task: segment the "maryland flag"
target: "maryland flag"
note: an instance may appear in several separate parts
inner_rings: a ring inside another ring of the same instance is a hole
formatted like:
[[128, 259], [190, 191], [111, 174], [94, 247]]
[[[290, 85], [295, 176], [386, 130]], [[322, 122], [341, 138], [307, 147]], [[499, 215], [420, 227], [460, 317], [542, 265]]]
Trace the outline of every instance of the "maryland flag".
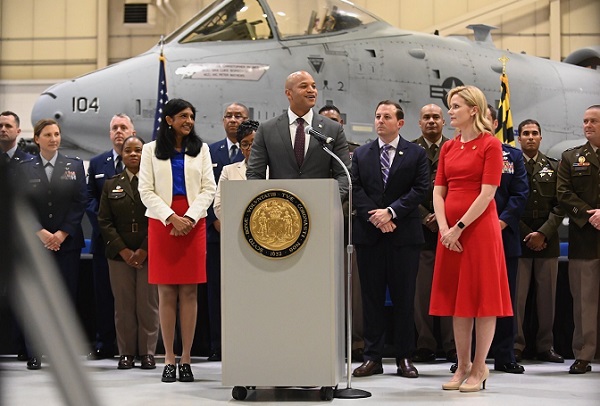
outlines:
[[515, 146], [514, 134], [512, 116], [510, 105], [510, 93], [508, 79], [504, 72], [501, 76], [501, 97], [499, 102], [497, 115], [498, 125], [495, 131], [495, 135], [501, 142]]
[[162, 119], [163, 107], [169, 100], [167, 92], [167, 87], [165, 69], [166, 58], [163, 55], [161, 50], [161, 54], [159, 58], [159, 71], [158, 90], [156, 107], [155, 111], [154, 128], [152, 138], [152, 140], [155, 140], [159, 130]]

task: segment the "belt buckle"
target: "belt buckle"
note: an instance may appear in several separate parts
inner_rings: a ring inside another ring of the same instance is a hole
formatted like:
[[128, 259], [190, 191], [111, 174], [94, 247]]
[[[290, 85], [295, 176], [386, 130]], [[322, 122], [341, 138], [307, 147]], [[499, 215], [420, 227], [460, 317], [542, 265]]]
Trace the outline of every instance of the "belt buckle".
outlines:
[[139, 227], [138, 223], [132, 223], [131, 226], [131, 232], [133, 233], [137, 233], [138, 231], [138, 225]]

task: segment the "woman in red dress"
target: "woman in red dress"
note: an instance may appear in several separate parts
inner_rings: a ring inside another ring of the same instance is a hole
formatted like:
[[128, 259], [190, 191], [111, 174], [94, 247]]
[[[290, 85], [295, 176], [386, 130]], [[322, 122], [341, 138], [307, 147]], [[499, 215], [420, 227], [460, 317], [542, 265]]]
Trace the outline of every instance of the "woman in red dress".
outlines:
[[139, 190], [142, 201], [147, 208], [146, 215], [149, 219], [148, 230], [148, 275], [149, 283], [158, 285], [160, 323], [165, 352], [165, 366], [162, 377], [162, 382], [174, 382], [176, 378], [175, 357], [173, 348], [177, 307], [178, 300], [183, 351], [179, 363], [179, 381], [191, 383], [194, 379], [191, 369], [191, 348], [195, 331], [197, 311], [197, 284], [206, 282], [206, 262], [205, 219], [208, 208], [212, 203], [216, 188], [208, 146], [199, 138], [194, 129], [195, 109], [189, 102], [179, 99], [172, 99], [165, 105], [162, 119], [156, 141], [144, 144], [139, 177]]
[[[502, 170], [502, 151], [500, 141], [491, 135], [491, 124], [486, 117], [487, 102], [481, 90], [472, 86], [459, 86], [448, 93], [449, 114], [452, 126], [458, 130], [458, 136], [444, 144], [441, 150], [433, 197], [434, 207], [440, 230], [430, 304], [430, 314], [440, 316], [453, 316], [453, 326], [459, 366], [452, 379], [443, 385], [444, 390], [479, 391], [482, 383], [484, 388], [489, 372], [485, 362], [494, 335], [496, 318], [513, 315], [506, 271], [500, 226], [494, 200], [496, 190], [500, 183]], [[471, 363], [471, 347], [473, 326], [476, 330], [476, 346], [474, 359]]]

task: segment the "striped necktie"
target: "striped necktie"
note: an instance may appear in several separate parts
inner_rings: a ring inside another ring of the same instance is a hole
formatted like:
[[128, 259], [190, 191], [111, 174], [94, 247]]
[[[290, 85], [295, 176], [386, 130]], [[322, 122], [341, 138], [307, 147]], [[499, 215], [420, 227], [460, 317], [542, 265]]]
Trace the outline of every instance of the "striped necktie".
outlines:
[[392, 146], [388, 144], [384, 144], [384, 145], [381, 149], [380, 159], [382, 175], [382, 176], [384, 187], [387, 183], [388, 178], [389, 174], [390, 164], [389, 152], [392, 147]]

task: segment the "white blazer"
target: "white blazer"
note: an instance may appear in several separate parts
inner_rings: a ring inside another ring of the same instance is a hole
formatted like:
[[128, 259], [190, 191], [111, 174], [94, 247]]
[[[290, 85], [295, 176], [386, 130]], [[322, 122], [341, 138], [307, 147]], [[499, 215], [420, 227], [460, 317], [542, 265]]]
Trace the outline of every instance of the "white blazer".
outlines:
[[240, 162], [234, 163], [223, 167], [217, 187], [213, 207], [215, 215], [218, 219], [221, 219], [221, 185], [223, 180], [246, 180], [246, 170], [247, 166], [245, 160]]
[[[172, 203], [173, 193], [173, 179], [170, 159], [160, 160], [155, 156], [156, 142], [154, 141], [143, 146], [139, 177], [139, 190], [141, 199], [147, 209], [145, 216], [159, 220], [166, 225], [168, 217], [175, 213], [170, 207]], [[184, 215], [196, 220], [207, 216], [207, 211], [213, 200], [216, 188], [209, 149], [207, 144], [203, 143], [200, 153], [195, 157], [184, 155], [184, 174], [187, 197], [189, 208]]]

